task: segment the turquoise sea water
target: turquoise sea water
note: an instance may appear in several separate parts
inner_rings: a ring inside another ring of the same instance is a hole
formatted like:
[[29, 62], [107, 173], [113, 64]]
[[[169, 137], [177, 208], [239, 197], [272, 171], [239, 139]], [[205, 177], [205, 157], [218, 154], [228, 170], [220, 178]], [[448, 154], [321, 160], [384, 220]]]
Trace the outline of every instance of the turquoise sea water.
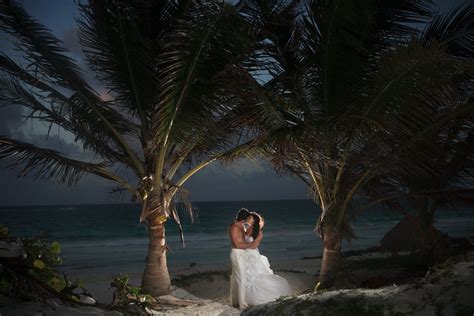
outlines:
[[[146, 256], [147, 244], [147, 234], [144, 226], [138, 223], [140, 206], [131, 204], [114, 205], [35, 206], [21, 207], [0, 207], [0, 224], [7, 225], [13, 235], [31, 235], [44, 234], [47, 239], [60, 241], [63, 248], [64, 270], [112, 269], [116, 271], [125, 270], [141, 270]], [[175, 224], [171, 220], [167, 225], [167, 239], [172, 251], [168, 255], [169, 266], [186, 266], [192, 263], [199, 265], [214, 264], [228, 265], [229, 245], [227, 234], [227, 228], [241, 207], [246, 207], [262, 214], [266, 218], [265, 237], [260, 249], [272, 262], [280, 260], [297, 260], [303, 257], [320, 255], [322, 250], [320, 240], [313, 231], [319, 210], [312, 200], [203, 202], [193, 204], [197, 207], [198, 220], [193, 224], [186, 220], [184, 224], [186, 247], [182, 249]], [[353, 250], [376, 246], [385, 233], [403, 216], [386, 210], [375, 210], [368, 211], [352, 223], [358, 237], [351, 245], [345, 244], [343, 250]], [[443, 209], [438, 211], [436, 227], [445, 233], [455, 236], [467, 236], [474, 235], [474, 212], [467, 209]]]

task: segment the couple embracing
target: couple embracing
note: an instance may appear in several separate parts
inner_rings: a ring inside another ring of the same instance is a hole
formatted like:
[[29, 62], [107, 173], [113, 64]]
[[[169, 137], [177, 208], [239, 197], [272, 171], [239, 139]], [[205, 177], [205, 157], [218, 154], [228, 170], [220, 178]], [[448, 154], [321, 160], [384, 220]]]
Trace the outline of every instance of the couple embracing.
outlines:
[[250, 212], [244, 208], [238, 212], [235, 221], [229, 226], [229, 235], [232, 247], [230, 256], [232, 268], [230, 291], [230, 295], [231, 305], [235, 307], [244, 308], [250, 305], [256, 305], [266, 303], [274, 300], [283, 295], [291, 295], [292, 291], [287, 281], [283, 278], [274, 274], [270, 267], [267, 257], [260, 254], [258, 248], [263, 238], [263, 232], [264, 220], [262, 216], [255, 212]]

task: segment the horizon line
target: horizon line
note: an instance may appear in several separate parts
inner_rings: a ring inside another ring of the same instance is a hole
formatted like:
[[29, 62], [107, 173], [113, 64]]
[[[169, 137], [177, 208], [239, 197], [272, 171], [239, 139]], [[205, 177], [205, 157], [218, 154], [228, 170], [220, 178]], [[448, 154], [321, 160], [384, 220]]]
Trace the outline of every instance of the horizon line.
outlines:
[[[128, 202], [124, 203], [88, 203], [82, 204], [78, 203], [72, 204], [23, 204], [13, 205], [15, 204], [0, 205], [0, 208], [15, 207], [35, 207], [58, 206], [87, 206], [110, 205], [141, 205], [141, 203], [133, 202]], [[210, 203], [233, 202], [260, 202], [283, 201], [300, 201], [313, 200], [310, 198], [303, 199], [300, 198], [296, 199], [268, 199], [256, 200], [258, 199], [250, 200], [220, 200], [208, 201], [210, 200], [205, 201], [201, 200], [199, 201], [192, 201], [191, 204], [196, 203]]]

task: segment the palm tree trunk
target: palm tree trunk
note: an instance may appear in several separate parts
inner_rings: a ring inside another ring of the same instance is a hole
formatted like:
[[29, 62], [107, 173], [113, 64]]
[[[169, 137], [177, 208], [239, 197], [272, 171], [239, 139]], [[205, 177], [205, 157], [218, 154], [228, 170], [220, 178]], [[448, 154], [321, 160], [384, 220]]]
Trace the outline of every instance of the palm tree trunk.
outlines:
[[165, 239], [165, 226], [164, 222], [152, 223], [149, 228], [149, 245], [145, 268], [142, 279], [142, 287], [145, 292], [155, 297], [162, 295], [170, 294], [171, 288], [170, 278], [167, 266], [166, 251], [167, 251]]
[[420, 237], [422, 244], [422, 249], [430, 248], [434, 247], [440, 235], [439, 231], [434, 227], [434, 213], [438, 205], [437, 205], [436, 201], [430, 201], [427, 197], [422, 201], [425, 203], [419, 203], [417, 209], [417, 216], [415, 220], [417, 221], [417, 225], [419, 228], [420, 233]]
[[319, 277], [319, 282], [318, 289], [328, 288], [333, 285], [341, 266], [341, 241], [334, 228], [332, 227], [326, 227], [325, 229], [323, 243], [323, 255]]

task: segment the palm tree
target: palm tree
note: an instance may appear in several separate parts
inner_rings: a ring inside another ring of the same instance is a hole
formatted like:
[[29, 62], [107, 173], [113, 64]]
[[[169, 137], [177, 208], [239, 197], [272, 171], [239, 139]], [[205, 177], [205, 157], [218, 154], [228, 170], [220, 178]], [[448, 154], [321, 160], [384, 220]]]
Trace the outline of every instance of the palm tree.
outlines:
[[[321, 287], [331, 286], [340, 268], [342, 238], [350, 240], [356, 237], [349, 223], [349, 217], [354, 195], [363, 193], [362, 189], [372, 181], [389, 173], [410, 173], [414, 177], [438, 174], [436, 170], [417, 163], [435, 151], [431, 136], [453, 119], [473, 112], [473, 100], [469, 98], [459, 101], [458, 94], [463, 92], [460, 86], [472, 78], [473, 62], [469, 55], [473, 48], [473, 18], [472, 5], [465, 5], [442, 17], [433, 19], [424, 32], [417, 29], [421, 23], [425, 23], [431, 16], [429, 1], [325, 1], [279, 2], [279, 4], [258, 1], [248, 2], [245, 8], [261, 27], [260, 32], [266, 36], [259, 60], [263, 60], [271, 79], [255, 91], [261, 103], [260, 139], [254, 143], [265, 151], [267, 159], [281, 172], [288, 172], [299, 177], [308, 185], [321, 209], [316, 228], [323, 242], [323, 259], [319, 278]], [[415, 143], [423, 148], [413, 147]]]
[[[412, 163], [428, 165], [430, 169], [436, 170], [436, 174], [431, 173], [423, 175], [403, 172], [398, 172], [383, 178], [374, 179], [371, 184], [364, 188], [365, 193], [373, 200], [362, 208], [364, 209], [378, 203], [384, 203], [390, 208], [408, 215], [397, 199], [402, 199], [408, 203], [417, 214], [415, 220], [423, 236], [420, 236], [425, 247], [433, 247], [436, 241], [437, 234], [433, 225], [435, 211], [442, 206], [472, 205], [474, 191], [472, 187], [473, 167], [473, 113], [469, 112], [455, 119], [451, 119], [447, 125], [431, 133], [432, 155], [421, 157], [423, 161], [416, 161], [414, 156]], [[474, 56], [474, 11], [472, 5], [462, 10], [458, 9], [435, 17], [426, 27], [421, 36], [421, 40], [425, 43], [441, 42], [446, 45], [446, 49], [451, 55], [472, 60]], [[461, 90], [456, 101], [460, 104], [471, 102], [473, 92], [472, 81], [466, 81], [465, 85], [460, 85]], [[419, 148], [424, 143], [413, 142], [411, 146], [415, 149]]]
[[[240, 102], [237, 94], [230, 95], [226, 89], [230, 78], [238, 72], [250, 49], [251, 30], [238, 15], [235, 7], [228, 4], [202, 1], [93, 1], [79, 5], [78, 32], [88, 66], [94, 73], [99, 83], [111, 96], [110, 100], [101, 99], [93, 86], [85, 80], [76, 61], [70, 57], [60, 41], [46, 28], [35, 20], [17, 2], [4, 0], [0, 5], [0, 29], [11, 37], [14, 47], [23, 54], [22, 59], [13, 59], [3, 52], [0, 56], [0, 97], [2, 105], [20, 106], [29, 111], [29, 117], [59, 128], [72, 134], [77, 142], [97, 157], [94, 161], [83, 161], [6, 136], [0, 136], [0, 158], [10, 158], [13, 167], [23, 166], [19, 176], [30, 174], [42, 179], [52, 179], [67, 185], [74, 185], [84, 174], [93, 174], [114, 182], [119, 192], [126, 190], [142, 205], [140, 221], [146, 225], [149, 236], [149, 249], [142, 281], [143, 289], [154, 296], [170, 292], [170, 281], [166, 258], [165, 222], [172, 217], [181, 228], [176, 202], [186, 198], [184, 185], [189, 178], [217, 159], [229, 158], [242, 152], [247, 146], [239, 140], [242, 133], [241, 125], [248, 122], [249, 116], [245, 103]], [[188, 211], [192, 217], [192, 208], [186, 203]]]
[[[439, 131], [432, 141], [435, 145], [436, 154], [414, 163], [428, 165], [433, 170], [437, 170], [436, 174], [415, 175], [411, 173], [400, 172], [393, 174], [388, 174], [384, 177], [375, 179], [364, 188], [364, 193], [372, 200], [364, 208], [380, 203], [385, 203], [389, 208], [400, 211], [408, 217], [410, 213], [402, 206], [401, 201], [406, 202], [411, 209], [415, 212], [416, 216], [409, 219], [415, 223], [419, 233], [417, 240], [413, 240], [413, 243], [426, 250], [433, 250], [440, 241], [440, 235], [434, 226], [434, 216], [437, 209], [444, 206], [454, 207], [472, 205], [474, 201], [474, 189], [472, 185], [474, 166], [474, 143], [473, 114], [451, 121], [449, 125]], [[390, 231], [386, 236], [392, 242], [398, 243], [398, 236]], [[415, 148], [424, 144], [413, 144]], [[356, 213], [362, 212], [359, 208]]]

